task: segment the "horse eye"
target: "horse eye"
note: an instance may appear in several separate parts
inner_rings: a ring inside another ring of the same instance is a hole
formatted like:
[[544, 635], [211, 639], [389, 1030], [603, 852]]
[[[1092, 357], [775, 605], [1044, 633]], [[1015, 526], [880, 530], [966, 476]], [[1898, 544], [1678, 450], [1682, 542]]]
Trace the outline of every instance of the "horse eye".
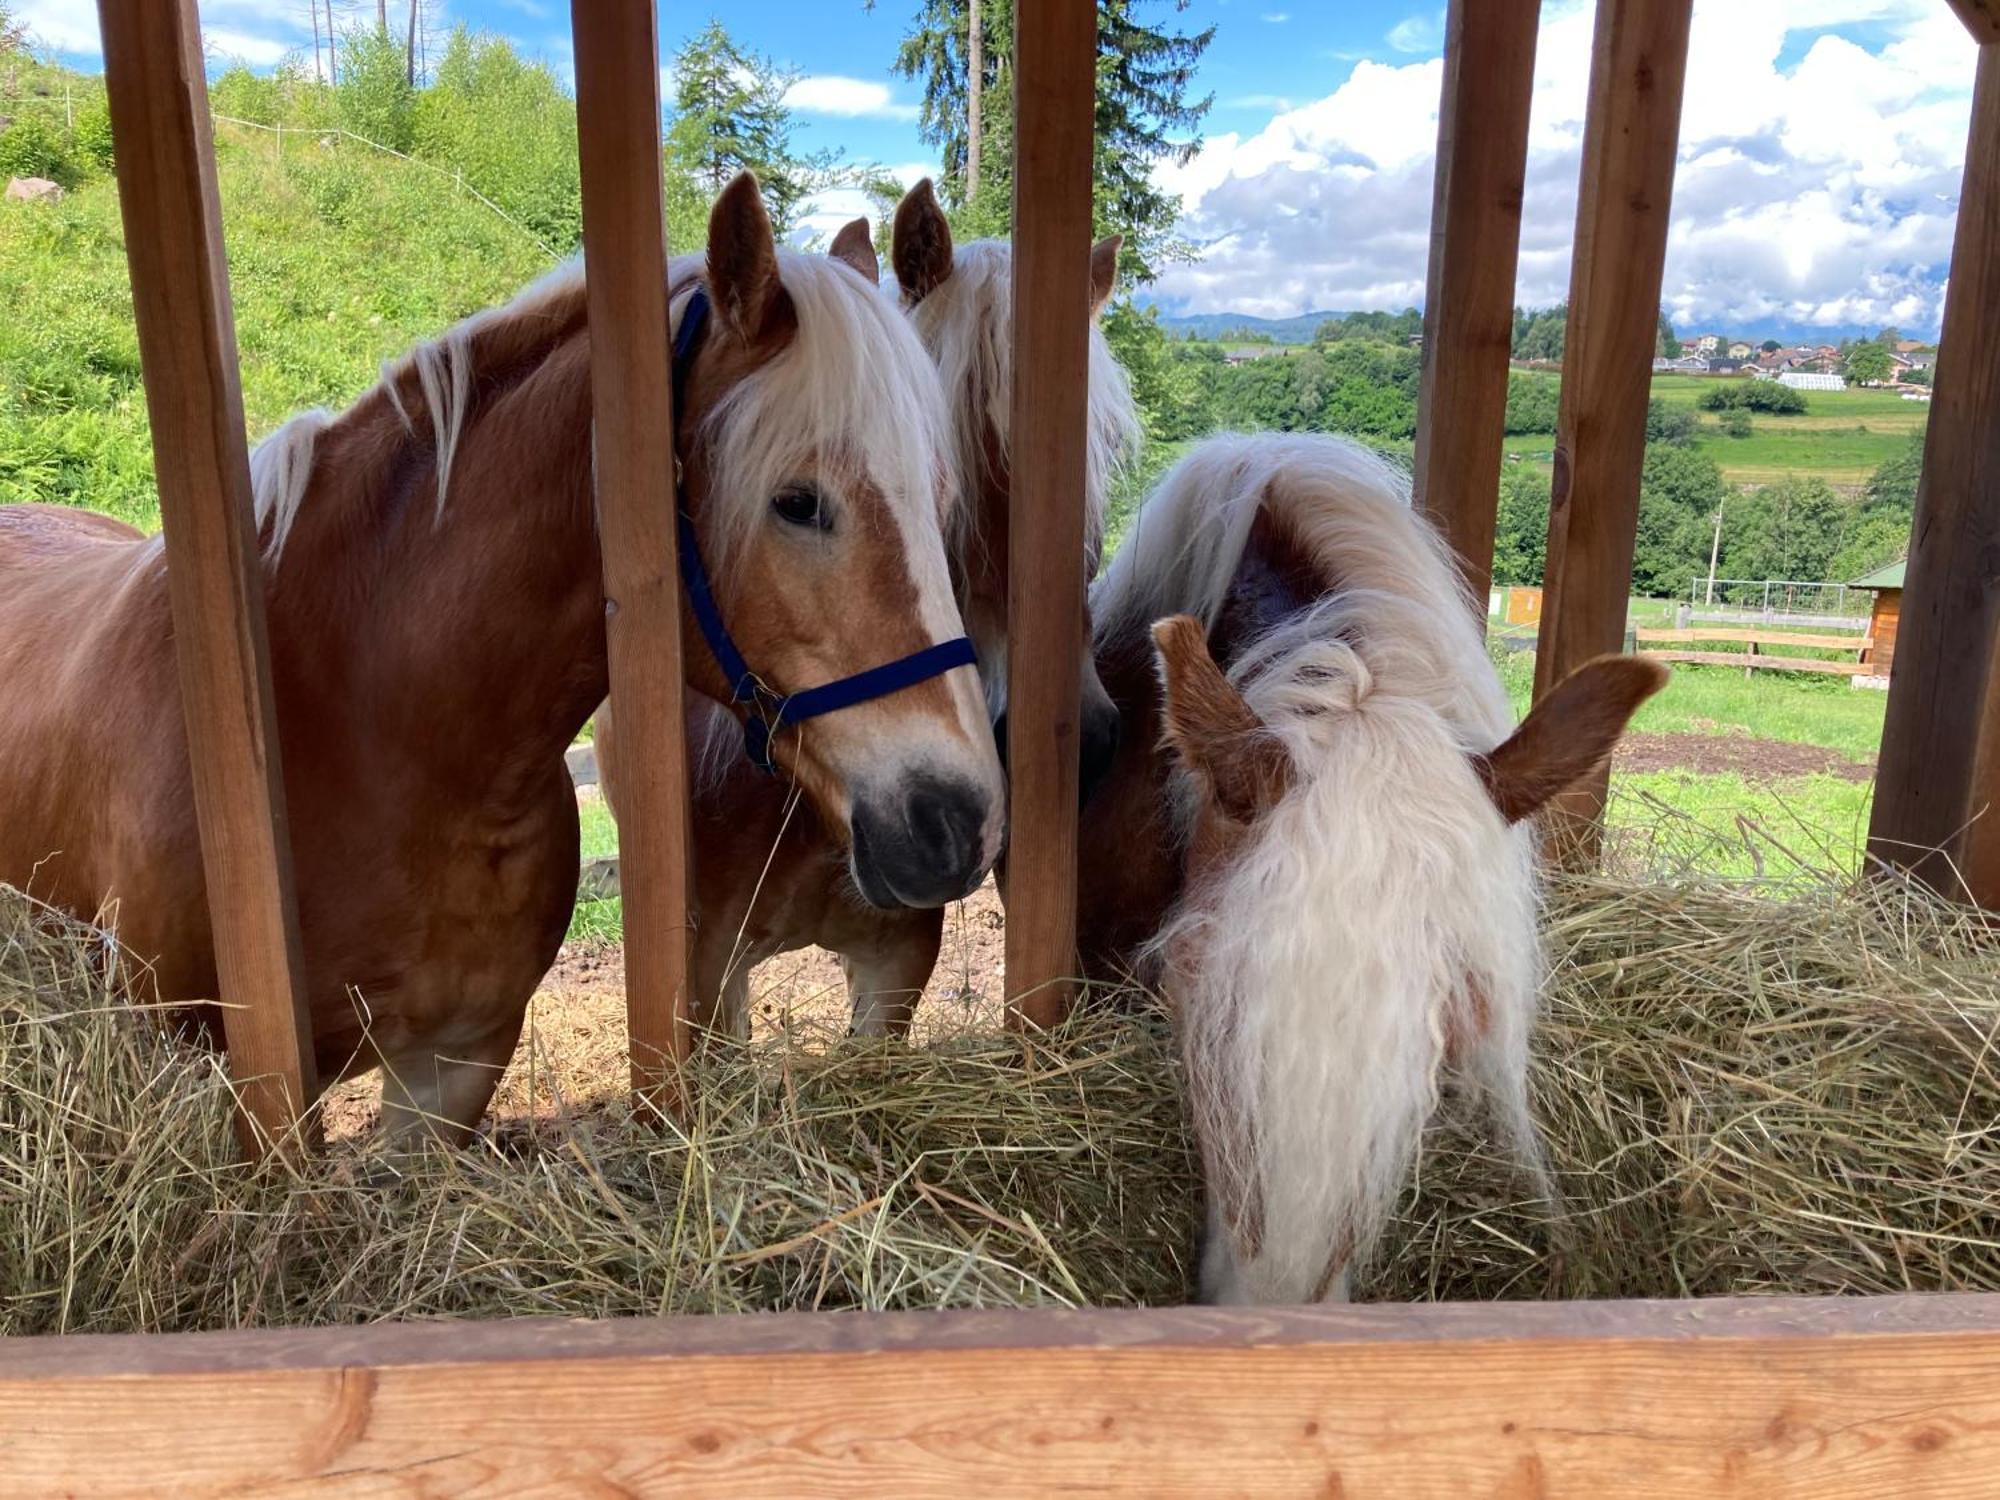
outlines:
[[809, 486], [795, 486], [782, 491], [773, 498], [772, 505], [777, 514], [788, 523], [827, 530], [830, 521], [817, 488]]

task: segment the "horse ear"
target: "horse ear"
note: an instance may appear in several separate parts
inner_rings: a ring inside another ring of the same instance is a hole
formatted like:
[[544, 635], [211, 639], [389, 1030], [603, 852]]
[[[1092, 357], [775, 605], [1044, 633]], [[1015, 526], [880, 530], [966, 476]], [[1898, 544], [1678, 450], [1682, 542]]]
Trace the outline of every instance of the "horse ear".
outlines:
[[879, 285], [880, 275], [879, 261], [874, 246], [867, 219], [859, 216], [845, 225], [835, 236], [828, 252], [831, 257], [850, 266], [872, 283]]
[[1487, 756], [1475, 758], [1475, 766], [1494, 804], [1509, 823], [1520, 822], [1600, 765], [1610, 754], [1635, 710], [1666, 683], [1669, 673], [1658, 663], [1631, 656], [1602, 656], [1584, 664], [1558, 684], [1527, 716], [1515, 733]]
[[1119, 253], [1122, 247], [1122, 235], [1114, 234], [1099, 241], [1093, 246], [1090, 257], [1090, 282], [1092, 316], [1101, 313], [1115, 291]]
[[1207, 791], [1221, 812], [1236, 822], [1247, 823], [1281, 798], [1290, 785], [1290, 764], [1281, 746], [1264, 732], [1265, 727], [1211, 657], [1202, 625], [1191, 617], [1178, 614], [1152, 626], [1165, 693], [1164, 739], [1178, 761]]
[[899, 204], [893, 220], [891, 257], [899, 284], [909, 304], [919, 302], [952, 274], [954, 258], [951, 231], [929, 178], [924, 178], [908, 191]]
[[746, 342], [756, 342], [768, 331], [784, 299], [778, 269], [774, 234], [754, 175], [746, 171], [738, 174], [723, 190], [710, 214], [707, 262], [709, 292], [719, 319]]

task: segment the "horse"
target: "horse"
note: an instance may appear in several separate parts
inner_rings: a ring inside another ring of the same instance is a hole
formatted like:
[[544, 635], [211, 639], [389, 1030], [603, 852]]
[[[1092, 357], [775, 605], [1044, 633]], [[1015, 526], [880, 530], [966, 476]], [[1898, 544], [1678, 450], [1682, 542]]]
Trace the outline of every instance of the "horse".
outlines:
[[1161, 480], [1094, 592], [1099, 667], [1126, 717], [1119, 758], [1083, 816], [1079, 928], [1085, 970], [1102, 981], [1136, 974], [1161, 988], [1173, 1012], [1209, 1204], [1198, 1279], [1206, 1301], [1295, 1303], [1344, 1297], [1351, 1268], [1364, 1263], [1404, 1183], [1445, 1073], [1469, 1086], [1530, 1175], [1540, 1160], [1526, 1093], [1527, 1049], [1544, 967], [1538, 933], [1538, 845], [1531, 818], [1551, 797], [1604, 762], [1632, 713], [1666, 678], [1657, 663], [1601, 657], [1566, 678], [1517, 728], [1449, 549], [1411, 507], [1405, 476], [1360, 445], [1329, 437], [1226, 436], [1199, 445]]
[[[403, 357], [344, 413], [302, 413], [257, 447], [251, 459], [277, 736], [296, 878], [307, 1002], [322, 1081], [382, 1067], [385, 1134], [397, 1142], [434, 1123], [448, 1140], [470, 1133], [515, 1047], [528, 1000], [559, 948], [575, 898], [580, 835], [564, 752], [607, 691], [606, 599], [594, 506], [591, 353], [582, 270], [574, 263]], [[669, 265], [671, 319], [687, 347], [675, 439], [681, 503], [719, 618], [772, 692], [836, 680], [960, 635], [944, 540], [956, 501], [947, 455], [949, 422], [932, 359], [860, 265], [778, 250], [754, 179], [742, 175], [714, 204], [705, 251]], [[217, 981], [174, 654], [163, 545], [111, 520], [60, 507], [0, 508], [0, 878], [86, 916], [115, 908], [121, 944], [149, 966], [158, 999], [212, 1032]], [[997, 854], [1004, 826], [1004, 781], [968, 646], [966, 664], [775, 736], [770, 751], [847, 848], [849, 878], [877, 899], [937, 904], [978, 885]], [[687, 683], [720, 703], [732, 699], [730, 673], [697, 647], [685, 655]]]
[[[839, 834], [807, 807], [795, 807], [785, 785], [757, 775], [728, 754], [729, 730], [714, 704], [691, 700], [687, 722], [697, 770], [693, 799], [696, 902], [693, 991], [698, 1016], [716, 1033], [748, 1035], [750, 967], [767, 957], [815, 944], [841, 956], [856, 1030], [863, 1035], [903, 1034], [935, 967], [941, 943], [943, 911], [880, 908], [847, 876]], [[952, 538], [953, 579], [959, 610], [976, 649], [989, 710], [1005, 743], [1008, 526], [1010, 509], [1011, 253], [1006, 242], [980, 241], [957, 248], [927, 179], [906, 194], [893, 219], [891, 255], [898, 297], [941, 372], [951, 413], [951, 452], [968, 511]], [[1085, 551], [1078, 564], [1093, 575], [1101, 549], [1108, 491], [1116, 468], [1137, 444], [1138, 417], [1124, 376], [1093, 319], [1090, 333]], [[1086, 609], [1082, 639], [1081, 779], [1086, 792], [1115, 753], [1121, 720], [1094, 669]], [[600, 787], [615, 816], [622, 746], [611, 713], [600, 709], [594, 729]], [[1113, 295], [1120, 239], [1098, 241], [1089, 258], [1089, 295], [1094, 315]], [[835, 236], [835, 250], [874, 263], [867, 223], [856, 219]]]

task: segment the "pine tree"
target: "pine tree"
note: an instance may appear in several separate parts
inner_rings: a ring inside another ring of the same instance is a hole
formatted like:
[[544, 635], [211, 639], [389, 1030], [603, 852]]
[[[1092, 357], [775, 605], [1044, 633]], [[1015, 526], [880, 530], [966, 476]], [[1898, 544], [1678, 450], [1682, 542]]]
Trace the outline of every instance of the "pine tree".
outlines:
[[676, 53], [674, 119], [668, 134], [666, 152], [670, 174], [677, 170], [709, 199], [743, 169], [757, 174], [775, 229], [786, 234], [824, 165], [817, 157], [800, 157], [792, 147], [793, 121], [784, 96], [795, 77], [766, 57], [740, 48], [719, 21], [712, 21]]
[[[1213, 97], [1189, 100], [1195, 69], [1214, 35], [1213, 26], [1192, 34], [1141, 16], [1146, 7], [1164, 4], [1183, 12], [1189, 0], [1099, 0], [1095, 216], [1098, 233], [1118, 232], [1126, 236], [1121, 271], [1126, 283], [1150, 281], [1165, 262], [1185, 256], [1186, 248], [1173, 234], [1181, 207], [1177, 196], [1157, 186], [1151, 172], [1159, 161], [1186, 162], [1200, 148], [1200, 129]], [[1011, 226], [1013, 115], [1014, 0], [979, 0], [981, 72], [978, 168], [972, 169], [971, 0], [924, 0], [899, 50], [895, 71], [924, 85], [919, 130], [943, 157], [940, 190], [959, 230], [969, 235], [1006, 234]]]

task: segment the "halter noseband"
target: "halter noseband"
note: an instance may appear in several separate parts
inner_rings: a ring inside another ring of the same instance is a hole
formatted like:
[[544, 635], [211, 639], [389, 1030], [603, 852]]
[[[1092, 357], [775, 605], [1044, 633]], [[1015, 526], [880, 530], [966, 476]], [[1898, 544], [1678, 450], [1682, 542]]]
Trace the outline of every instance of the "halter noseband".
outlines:
[[[748, 709], [744, 724], [745, 754], [752, 764], [768, 774], [776, 771], [770, 741], [781, 729], [828, 713], [883, 697], [960, 667], [976, 665], [976, 652], [966, 635], [929, 646], [903, 657], [825, 684], [786, 695], [765, 684], [748, 665], [727, 631], [699, 552], [695, 529], [683, 501], [680, 463], [676, 460], [676, 496], [680, 573], [691, 610], [714, 659], [732, 688], [732, 701]], [[690, 296], [673, 346], [672, 377], [674, 418], [679, 421], [687, 378], [708, 317], [710, 299], [699, 287]]]

